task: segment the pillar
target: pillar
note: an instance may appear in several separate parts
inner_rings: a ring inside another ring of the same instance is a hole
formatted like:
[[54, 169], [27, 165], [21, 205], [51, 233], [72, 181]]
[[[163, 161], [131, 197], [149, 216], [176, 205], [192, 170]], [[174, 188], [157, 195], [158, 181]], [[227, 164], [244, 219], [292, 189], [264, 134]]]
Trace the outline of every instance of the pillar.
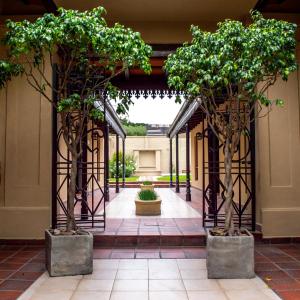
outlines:
[[115, 189], [116, 193], [119, 193], [119, 137], [117, 133], [116, 135], [116, 175], [115, 173], [116, 178], [116, 182]]
[[173, 186], [173, 180], [172, 165], [172, 138], [169, 139], [170, 144], [169, 151], [170, 152], [169, 155], [169, 165], [170, 181], [170, 188], [174, 187]]
[[122, 159], [122, 187], [125, 188], [125, 174], [126, 176], [125, 172], [126, 168], [125, 170], [125, 139], [123, 139], [122, 142], [122, 154], [123, 152]]
[[179, 181], [179, 138], [177, 133], [176, 136], [176, 193], [179, 193], [180, 192]]
[[190, 182], [190, 134], [188, 122], [185, 126], [186, 136], [186, 201], [191, 201], [191, 197]]

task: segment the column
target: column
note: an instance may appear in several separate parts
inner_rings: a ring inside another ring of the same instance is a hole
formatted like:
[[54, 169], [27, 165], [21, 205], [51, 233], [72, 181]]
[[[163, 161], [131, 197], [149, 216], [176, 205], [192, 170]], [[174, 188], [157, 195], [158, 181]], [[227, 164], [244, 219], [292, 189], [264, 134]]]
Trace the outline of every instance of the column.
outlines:
[[173, 186], [173, 180], [172, 165], [172, 138], [169, 139], [170, 142], [169, 153], [170, 151], [169, 156], [169, 165], [170, 181], [170, 188], [174, 187]]
[[116, 193], [119, 193], [119, 137], [117, 133], [116, 135], [116, 175], [115, 173], [116, 178], [116, 182], [115, 189]]
[[104, 177], [104, 196], [105, 202], [108, 202], [109, 200], [109, 125], [106, 121], [105, 126], [105, 131], [104, 138], [105, 136], [104, 143], [104, 164], [105, 168]]
[[126, 168], [125, 170], [125, 137], [122, 141], [122, 154], [123, 152], [122, 157], [122, 187], [125, 188], [125, 174], [126, 176], [125, 172]]
[[190, 134], [188, 122], [185, 126], [186, 136], [186, 201], [191, 201], [191, 197], [190, 182]]
[[178, 134], [176, 134], [176, 193], [179, 193], [180, 192], [179, 181], [179, 149], [178, 149], [179, 147]]

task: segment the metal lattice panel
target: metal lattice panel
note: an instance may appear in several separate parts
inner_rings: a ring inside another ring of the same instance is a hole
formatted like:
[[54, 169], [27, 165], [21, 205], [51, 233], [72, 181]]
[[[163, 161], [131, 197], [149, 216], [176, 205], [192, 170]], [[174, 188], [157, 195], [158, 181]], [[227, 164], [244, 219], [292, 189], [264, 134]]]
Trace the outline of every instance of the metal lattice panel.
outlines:
[[[105, 165], [103, 153], [101, 153], [101, 144], [103, 147], [104, 139], [103, 128], [93, 122], [86, 127], [82, 145], [83, 151], [77, 165], [78, 171], [76, 185], [76, 193], [74, 201], [76, 224], [82, 228], [105, 228], [105, 193], [104, 189], [105, 183], [104, 179]], [[62, 129], [60, 128], [57, 134], [57, 157], [56, 168], [57, 172], [56, 181], [57, 190], [56, 188], [57, 213], [56, 226], [60, 227], [66, 224], [67, 209], [66, 205], [67, 195], [69, 187], [71, 166], [70, 153], [66, 148], [62, 135]]]
[[[202, 123], [202, 132], [198, 132], [198, 141], [199, 145], [202, 149], [202, 167], [203, 221], [203, 226], [208, 227], [224, 225], [225, 215], [224, 207], [225, 199], [225, 188], [223, 184], [223, 180], [225, 176], [224, 157], [224, 144], [221, 144], [204, 120]], [[233, 158], [232, 162], [233, 194], [234, 221], [237, 226], [246, 228], [255, 231], [255, 167], [254, 163], [255, 159], [254, 134], [254, 125], [249, 125], [249, 129], [244, 132], [241, 136], [240, 141]]]

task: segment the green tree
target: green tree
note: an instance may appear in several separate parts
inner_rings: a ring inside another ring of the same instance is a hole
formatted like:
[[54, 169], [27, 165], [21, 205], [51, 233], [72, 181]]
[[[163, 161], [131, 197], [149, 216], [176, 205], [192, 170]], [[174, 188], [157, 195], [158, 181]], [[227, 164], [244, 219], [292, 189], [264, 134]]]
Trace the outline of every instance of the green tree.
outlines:
[[[121, 99], [117, 107], [117, 113], [125, 113], [131, 103], [130, 99], [122, 97], [121, 93], [111, 84], [111, 79], [131, 67], [138, 66], [148, 74], [151, 70], [149, 59], [151, 52], [151, 47], [145, 44], [139, 33], [117, 23], [109, 27], [103, 17], [106, 9], [99, 7], [89, 11], [81, 12], [74, 10], [59, 9], [57, 15], [47, 13], [33, 22], [25, 20], [21, 22], [15, 22], [8, 20], [5, 41], [8, 51], [8, 60], [0, 62], [0, 84], [1, 88], [14, 76], [21, 74], [25, 75], [28, 82], [32, 87], [54, 106], [60, 116], [59, 119], [62, 125], [64, 142], [71, 154], [71, 173], [67, 204], [67, 231], [76, 229], [74, 214], [74, 204], [77, 170], [77, 162], [82, 152], [82, 140], [85, 125], [92, 119], [103, 119], [103, 112], [98, 108], [100, 102], [104, 103], [106, 96], [111, 99]], [[53, 72], [57, 69], [59, 80], [58, 88], [44, 75], [44, 70], [48, 67], [48, 61]], [[57, 103], [53, 100], [49, 91], [55, 92], [58, 99]]]
[[[225, 193], [225, 212], [226, 216], [224, 234], [234, 234], [233, 209], [233, 194], [232, 159], [240, 141], [241, 136], [247, 129], [254, 113], [257, 118], [264, 106], [268, 112], [273, 105], [283, 106], [283, 99], [269, 99], [265, 92], [280, 78], [286, 81], [290, 73], [297, 69], [295, 54], [296, 44], [295, 36], [296, 25], [288, 22], [272, 19], [265, 19], [259, 12], [251, 11], [252, 23], [245, 27], [240, 21], [227, 20], [219, 24], [215, 32], [204, 32], [196, 26], [191, 26], [192, 40], [190, 44], [186, 43], [173, 54], [169, 56], [165, 66], [168, 73], [168, 82], [169, 86], [178, 90], [184, 91], [190, 99], [198, 101], [202, 110], [211, 129], [225, 146], [225, 177], [224, 181]], [[246, 112], [241, 111], [242, 104], [246, 107]]]

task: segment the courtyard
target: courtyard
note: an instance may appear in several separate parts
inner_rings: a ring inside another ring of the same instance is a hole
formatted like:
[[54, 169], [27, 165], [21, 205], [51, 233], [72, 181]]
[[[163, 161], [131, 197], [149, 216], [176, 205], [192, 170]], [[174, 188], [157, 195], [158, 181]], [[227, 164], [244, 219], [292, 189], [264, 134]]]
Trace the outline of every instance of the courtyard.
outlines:
[[0, 300], [296, 300], [300, 300], [300, 149], [299, 128], [300, 116], [299, 81], [300, 4], [294, 0], [228, 0], [225, 5], [223, 0], [129, 0], [85, 0], [0, 0], [0, 132]]

